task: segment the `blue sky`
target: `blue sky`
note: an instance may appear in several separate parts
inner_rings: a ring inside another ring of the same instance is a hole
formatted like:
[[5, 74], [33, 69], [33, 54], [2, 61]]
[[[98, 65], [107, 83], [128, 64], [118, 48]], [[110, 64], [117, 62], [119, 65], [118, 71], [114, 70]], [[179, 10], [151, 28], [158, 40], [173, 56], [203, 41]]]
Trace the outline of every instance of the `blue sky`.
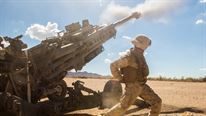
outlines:
[[[152, 40], [152, 46], [147, 51], [146, 57], [150, 70], [150, 76], [159, 76], [159, 75], [171, 77], [179, 77], [184, 76], [201, 77], [206, 76], [206, 0], [185, 0], [181, 6], [170, 12], [166, 15], [163, 22], [159, 22], [156, 20], [147, 20], [141, 19], [127, 23], [127, 24], [117, 29], [118, 32], [116, 38], [110, 40], [104, 44], [105, 51], [84, 67], [82, 71], [86, 71], [106, 75], [110, 74], [109, 63], [118, 58], [120, 53], [132, 47], [128, 38], [132, 38], [139, 34], [144, 34], [149, 36]], [[37, 24], [46, 26], [48, 22], [57, 24], [59, 30], [64, 30], [65, 25], [85, 19], [89, 19], [91, 24], [100, 24], [100, 16], [105, 9], [111, 2], [110, 0], [44, 0], [45, 1], [38, 0], [0, 0], [0, 35], [13, 37], [20, 34], [25, 34], [26, 30], [32, 25]], [[138, 4], [144, 2], [144, 0], [112, 0], [116, 4], [133, 8]], [[23, 41], [31, 47], [41, 42], [37, 39], [33, 39], [29, 36], [25, 35]], [[164, 0], [156, 0], [160, 2]]]

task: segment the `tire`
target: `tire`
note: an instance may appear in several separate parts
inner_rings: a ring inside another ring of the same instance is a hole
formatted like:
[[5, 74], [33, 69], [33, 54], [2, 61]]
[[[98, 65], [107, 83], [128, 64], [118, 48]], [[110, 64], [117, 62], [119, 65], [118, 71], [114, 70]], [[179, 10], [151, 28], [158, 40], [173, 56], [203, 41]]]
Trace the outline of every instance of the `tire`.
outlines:
[[102, 104], [101, 108], [110, 108], [118, 103], [119, 103], [121, 97], [123, 93], [122, 88], [122, 86], [120, 82], [115, 80], [110, 80], [105, 84], [104, 89], [102, 95]]
[[56, 93], [49, 95], [48, 96], [49, 100], [54, 101], [60, 101], [64, 99], [67, 93], [67, 85], [65, 81], [63, 80], [62, 80], [56, 84], [56, 88], [57, 86], [60, 87], [62, 89], [61, 92], [62, 93]]

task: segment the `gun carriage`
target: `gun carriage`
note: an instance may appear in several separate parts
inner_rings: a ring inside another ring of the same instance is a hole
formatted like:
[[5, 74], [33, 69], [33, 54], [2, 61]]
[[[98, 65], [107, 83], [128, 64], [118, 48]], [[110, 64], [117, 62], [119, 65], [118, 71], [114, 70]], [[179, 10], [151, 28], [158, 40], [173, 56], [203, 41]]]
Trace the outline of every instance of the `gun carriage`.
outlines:
[[[119, 26], [131, 19], [140, 17], [139, 13], [136, 12], [131, 15], [123, 19], [111, 24], [107, 25], [98, 26], [90, 25], [88, 20], [83, 20], [81, 26], [78, 22], [65, 26], [65, 30], [57, 34], [57, 36], [49, 37], [44, 40], [39, 44], [31, 48], [24, 50], [23, 49], [27, 47], [20, 39], [22, 37], [21, 35], [14, 38], [7, 37], [3, 37], [4, 41], [7, 41], [11, 44], [7, 47], [2, 47], [0, 50], [0, 93], [1, 91], [0, 99], [7, 100], [5, 96], [11, 99], [11, 103], [15, 105], [11, 107], [5, 102], [1, 102], [0, 106], [4, 106], [6, 110], [10, 109], [15, 110], [16, 104], [18, 107], [18, 103], [14, 103], [14, 98], [18, 98], [20, 103], [23, 101], [34, 104], [40, 104], [38, 103], [42, 98], [49, 97], [50, 102], [54, 103], [59, 102], [63, 100], [65, 101], [65, 96], [69, 93], [70, 98], [76, 96], [76, 97], [81, 95], [81, 90], [91, 93], [95, 95], [100, 96], [97, 92], [83, 86], [81, 82], [77, 82], [73, 84], [75, 88], [68, 87], [65, 81], [63, 80], [69, 70], [75, 69], [76, 70], [81, 70], [83, 66], [92, 60], [104, 50], [103, 45], [104, 43], [116, 35], [116, 31], [115, 27]], [[117, 91], [122, 92], [122, 89]], [[119, 88], [120, 85], [117, 84]], [[79, 93], [76, 95], [74, 94]]]

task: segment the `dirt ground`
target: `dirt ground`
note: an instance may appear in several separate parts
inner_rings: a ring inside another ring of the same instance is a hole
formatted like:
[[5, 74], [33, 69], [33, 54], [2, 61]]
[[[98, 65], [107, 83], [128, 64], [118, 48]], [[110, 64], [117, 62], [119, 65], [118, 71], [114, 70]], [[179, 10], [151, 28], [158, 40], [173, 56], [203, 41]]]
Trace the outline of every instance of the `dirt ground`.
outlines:
[[[161, 81], [147, 81], [148, 85], [161, 97], [163, 101], [162, 110], [160, 116], [206, 116], [206, 83], [192, 82], [181, 82]], [[96, 91], [102, 91], [105, 83], [109, 80], [105, 79], [93, 79], [87, 78], [89, 79], [69, 78], [65, 78], [66, 83], [67, 82], [68, 86], [72, 86], [70, 84], [76, 80], [80, 80], [85, 82], [85, 86], [91, 88]], [[108, 109], [101, 110], [97, 108], [94, 108], [90, 109], [85, 109], [69, 112], [64, 114], [66, 115], [63, 116], [88, 116], [100, 114], [108, 110]], [[147, 109], [139, 110], [138, 107], [133, 105], [130, 108], [126, 114], [126, 116], [142, 116], [146, 115], [149, 111], [149, 109]]]

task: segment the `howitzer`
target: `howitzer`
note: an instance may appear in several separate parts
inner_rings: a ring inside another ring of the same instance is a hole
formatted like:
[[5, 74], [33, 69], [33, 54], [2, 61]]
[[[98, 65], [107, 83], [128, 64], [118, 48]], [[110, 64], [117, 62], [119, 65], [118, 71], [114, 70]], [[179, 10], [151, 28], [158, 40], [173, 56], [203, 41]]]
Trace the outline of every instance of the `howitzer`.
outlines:
[[[43, 96], [47, 97], [51, 100], [57, 101], [65, 97], [67, 88], [66, 84], [63, 80], [69, 70], [75, 69], [76, 70], [81, 70], [83, 66], [94, 58], [103, 51], [103, 44], [108, 40], [116, 35], [116, 31], [115, 27], [116, 27], [124, 23], [133, 18], [139, 18], [140, 14], [136, 12], [131, 15], [123, 19], [109, 25], [97, 26], [90, 25], [88, 20], [83, 20], [82, 26], [78, 23], [73, 23], [65, 27], [65, 32], [58, 33], [58, 36], [50, 37], [43, 41], [39, 44], [31, 48], [26, 51], [26, 55], [21, 56], [22, 60], [20, 61], [25, 61], [23, 66], [21, 63], [23, 62], [18, 63], [22, 66], [13, 67], [8, 69], [8, 75], [6, 75], [10, 77], [10, 82], [5, 90], [9, 92], [13, 92], [12, 88], [15, 89], [15, 95], [24, 99], [29, 100], [28, 95], [31, 95], [32, 102], [34, 103], [41, 99]], [[32, 89], [28, 91], [28, 86]], [[13, 55], [8, 53], [10, 57]]]

